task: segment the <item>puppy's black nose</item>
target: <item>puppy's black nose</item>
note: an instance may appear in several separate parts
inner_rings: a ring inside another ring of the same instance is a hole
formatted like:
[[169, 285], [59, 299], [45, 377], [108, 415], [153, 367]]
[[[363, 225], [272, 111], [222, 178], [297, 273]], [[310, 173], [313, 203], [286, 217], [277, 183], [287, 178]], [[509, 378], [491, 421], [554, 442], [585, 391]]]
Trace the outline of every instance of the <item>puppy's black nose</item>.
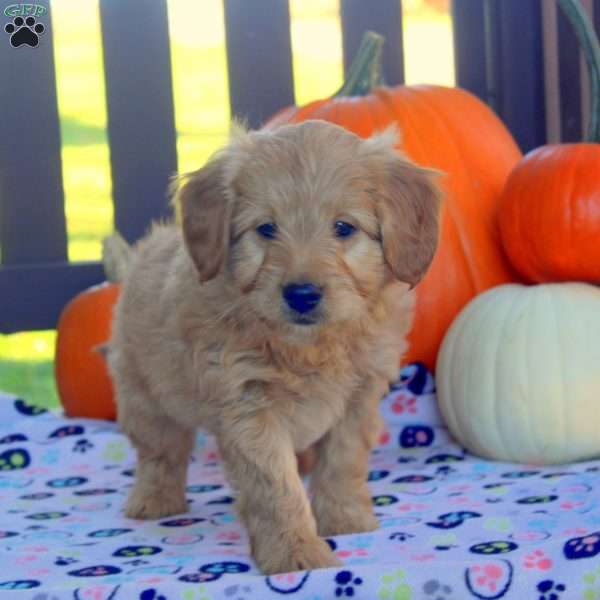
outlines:
[[290, 308], [299, 313], [304, 314], [314, 309], [319, 303], [322, 297], [321, 289], [317, 286], [311, 283], [290, 283], [283, 288], [283, 297]]

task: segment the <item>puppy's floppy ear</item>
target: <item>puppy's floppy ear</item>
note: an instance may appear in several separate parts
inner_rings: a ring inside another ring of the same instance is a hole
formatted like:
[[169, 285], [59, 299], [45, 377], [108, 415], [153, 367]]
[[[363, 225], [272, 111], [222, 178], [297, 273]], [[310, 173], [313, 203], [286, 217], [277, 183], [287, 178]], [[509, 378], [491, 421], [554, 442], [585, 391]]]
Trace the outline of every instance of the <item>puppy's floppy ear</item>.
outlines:
[[439, 228], [439, 215], [441, 192], [435, 181], [440, 172], [420, 167], [393, 150], [389, 148], [378, 188], [377, 212], [380, 223], [383, 250], [385, 259], [397, 279], [410, 284], [412, 288], [422, 279], [431, 264], [438, 244]]
[[232, 201], [227, 195], [225, 187], [225, 169], [226, 157], [224, 153], [212, 158], [203, 168], [182, 177], [174, 201], [178, 207], [186, 248], [196, 267], [201, 282], [208, 281], [217, 275], [225, 261], [229, 244]]

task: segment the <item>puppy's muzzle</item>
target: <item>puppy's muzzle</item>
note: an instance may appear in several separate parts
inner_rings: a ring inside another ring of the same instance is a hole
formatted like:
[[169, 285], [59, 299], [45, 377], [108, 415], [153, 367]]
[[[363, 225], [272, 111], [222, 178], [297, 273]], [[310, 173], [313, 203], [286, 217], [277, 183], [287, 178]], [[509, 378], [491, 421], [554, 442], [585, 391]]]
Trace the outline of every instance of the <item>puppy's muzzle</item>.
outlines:
[[321, 288], [311, 283], [289, 283], [283, 288], [282, 295], [287, 305], [299, 318], [294, 321], [301, 323], [315, 322], [311, 317], [312, 314], [318, 306], [322, 298], [322, 292]]

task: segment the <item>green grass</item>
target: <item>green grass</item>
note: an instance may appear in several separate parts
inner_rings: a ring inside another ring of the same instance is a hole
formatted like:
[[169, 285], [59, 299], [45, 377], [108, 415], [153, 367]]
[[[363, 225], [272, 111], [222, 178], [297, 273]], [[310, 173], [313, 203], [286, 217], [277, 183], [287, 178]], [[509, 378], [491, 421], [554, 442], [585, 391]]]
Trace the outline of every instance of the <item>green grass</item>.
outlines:
[[[97, 260], [100, 256], [102, 238], [112, 230], [111, 182], [106, 130], [106, 111], [97, 2], [80, 2], [75, 9], [72, 0], [52, 0], [58, 99], [61, 125], [63, 174], [70, 260]], [[222, 0], [203, 0], [199, 2], [169, 0], [169, 12], [179, 171], [196, 169], [226, 140], [229, 126], [229, 105], [222, 7]], [[293, 68], [297, 104], [332, 94], [342, 83], [342, 45], [336, 0], [291, 0]], [[16, 393], [37, 404], [51, 407], [58, 404], [53, 377], [54, 331], [0, 335], [0, 389]], [[454, 78], [450, 23], [448, 17], [422, 7], [419, 0], [406, 3], [411, 10], [405, 17], [406, 83], [430, 82], [452, 85]]]

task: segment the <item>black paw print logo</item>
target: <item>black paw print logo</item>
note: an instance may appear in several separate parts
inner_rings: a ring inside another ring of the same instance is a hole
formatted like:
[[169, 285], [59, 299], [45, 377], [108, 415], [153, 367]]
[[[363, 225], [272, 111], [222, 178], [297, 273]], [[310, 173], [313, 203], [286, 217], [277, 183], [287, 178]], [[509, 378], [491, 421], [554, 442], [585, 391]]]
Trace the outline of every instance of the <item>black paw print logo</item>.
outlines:
[[10, 42], [12, 46], [16, 48], [23, 45], [27, 45], [31, 47], [36, 47], [39, 42], [39, 36], [45, 32], [45, 26], [40, 23], [36, 23], [36, 20], [32, 15], [23, 20], [23, 17], [18, 16], [14, 18], [12, 23], [7, 23], [4, 28], [6, 33], [11, 35]]
[[561, 583], [557, 583], [552, 580], [543, 580], [537, 584], [537, 591], [540, 593], [539, 600], [559, 600], [560, 596], [566, 589], [566, 585]]
[[353, 597], [355, 593], [355, 587], [361, 585], [364, 581], [359, 577], [354, 577], [354, 575], [351, 571], [345, 570], [336, 574], [335, 579], [336, 584], [335, 595], [337, 597], [347, 596], [348, 597]]

